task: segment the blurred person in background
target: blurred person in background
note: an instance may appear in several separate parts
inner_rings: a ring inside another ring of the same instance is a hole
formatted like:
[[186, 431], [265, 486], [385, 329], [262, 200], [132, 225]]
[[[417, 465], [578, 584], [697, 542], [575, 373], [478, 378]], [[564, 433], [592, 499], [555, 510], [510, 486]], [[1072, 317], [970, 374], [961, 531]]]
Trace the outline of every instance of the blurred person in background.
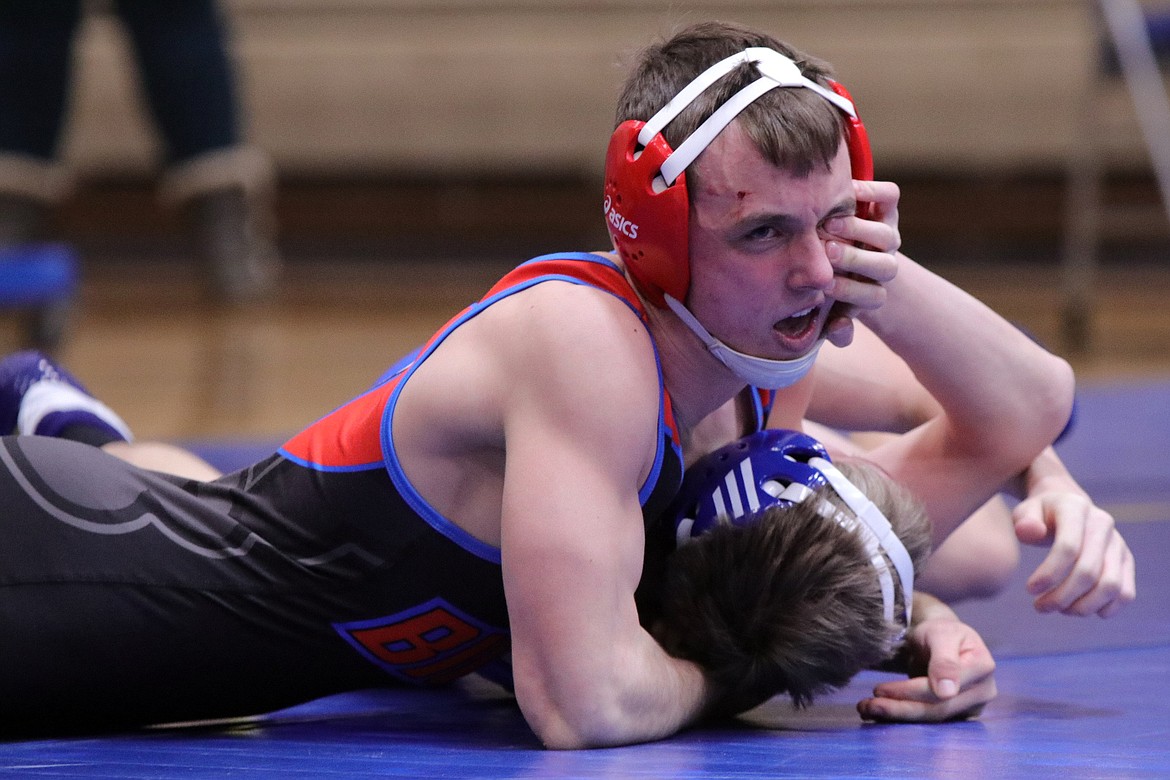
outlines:
[[224, 19], [214, 0], [114, 0], [98, 3], [79, 0], [5, 0], [0, 6], [0, 249], [44, 239], [51, 211], [68, 195], [70, 175], [60, 158], [73, 66], [72, 48], [84, 13], [99, 10], [115, 14], [129, 35], [150, 112], [164, 143], [161, 195], [182, 209], [197, 242], [212, 297], [235, 303], [265, 297], [273, 291], [281, 264], [274, 240], [274, 218], [270, 210], [276, 176], [267, 154], [243, 141], [235, 75], [226, 48]]

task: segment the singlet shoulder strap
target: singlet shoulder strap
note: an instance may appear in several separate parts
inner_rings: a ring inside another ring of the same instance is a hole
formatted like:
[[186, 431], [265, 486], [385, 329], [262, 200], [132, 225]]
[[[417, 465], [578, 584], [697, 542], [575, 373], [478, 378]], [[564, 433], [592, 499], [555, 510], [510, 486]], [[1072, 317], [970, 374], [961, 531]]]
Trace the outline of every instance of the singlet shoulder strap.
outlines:
[[539, 282], [557, 279], [589, 285], [610, 293], [621, 299], [637, 313], [641, 319], [645, 319], [645, 310], [619, 265], [597, 254], [581, 252], [569, 252], [543, 255], [525, 262], [503, 276], [488, 292], [483, 298], [484, 302], [494, 299], [502, 293], [514, 291], [518, 287], [525, 287]]

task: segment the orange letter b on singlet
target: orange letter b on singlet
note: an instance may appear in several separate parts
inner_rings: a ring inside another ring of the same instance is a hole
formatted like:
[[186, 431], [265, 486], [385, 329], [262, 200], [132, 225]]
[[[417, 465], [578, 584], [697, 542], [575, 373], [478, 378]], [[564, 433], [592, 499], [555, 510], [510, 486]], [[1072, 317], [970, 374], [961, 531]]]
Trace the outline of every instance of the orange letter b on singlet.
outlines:
[[353, 635], [377, 658], [385, 663], [400, 666], [419, 664], [460, 646], [476, 638], [482, 632], [467, 623], [458, 619], [442, 608], [438, 608], [395, 624], [355, 631]]
[[485, 625], [451, 607], [440, 599], [435, 599], [412, 610], [384, 618], [345, 624], [334, 624], [334, 629], [364, 656], [395, 676], [418, 683], [441, 684], [467, 673], [499, 655], [507, 645], [506, 632]]

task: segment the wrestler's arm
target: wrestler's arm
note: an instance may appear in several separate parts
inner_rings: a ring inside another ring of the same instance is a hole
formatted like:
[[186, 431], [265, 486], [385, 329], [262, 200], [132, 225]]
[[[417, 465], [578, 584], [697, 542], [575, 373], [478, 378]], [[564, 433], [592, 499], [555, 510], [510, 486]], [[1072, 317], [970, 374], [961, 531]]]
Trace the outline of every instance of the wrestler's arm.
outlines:
[[[838, 217], [826, 225], [826, 250], [836, 273], [831, 293], [839, 302], [849, 302], [827, 328], [829, 342], [841, 349], [855, 338], [854, 320], [865, 327], [906, 365], [881, 353], [855, 352], [853, 359], [882, 360], [873, 368], [880, 393], [853, 386], [835, 386], [817, 379], [808, 402], [813, 403], [824, 385], [825, 401], [840, 409], [864, 407], [858, 396], [876, 398], [865, 415], [885, 417], [884, 425], [866, 427], [895, 428], [906, 425], [892, 410], [900, 407], [889, 387], [903, 384], [908, 371], [938, 408], [927, 421], [879, 445], [883, 453], [873, 459], [925, 501], [938, 543], [1055, 439], [1071, 412], [1074, 382], [1069, 364], [1043, 349], [980, 301], [898, 252], [897, 220], [898, 188], [890, 182], [853, 181], [857, 202], [872, 204], [873, 219]], [[832, 367], [831, 346], [819, 362], [829, 371]], [[782, 393], [774, 406], [791, 410]], [[856, 383], [858, 370], [844, 372]]]
[[[916, 379], [908, 364], [860, 322], [854, 323], [853, 342], [844, 349], [823, 349], [814, 374], [778, 397], [770, 423], [784, 422], [785, 409], [797, 408], [834, 429], [813, 422], [805, 424], [837, 454], [860, 455], [864, 450], [833, 428], [904, 432], [942, 413], [941, 407]], [[994, 661], [978, 633], [957, 619], [948, 606], [921, 591], [915, 594], [914, 624], [905, 644], [912, 660], [909, 679], [878, 685], [872, 696], [858, 703], [858, 710], [865, 719], [895, 722], [934, 722], [975, 715], [995, 696]]]
[[506, 453], [501, 550], [512, 637], [512, 656], [517, 700], [528, 722], [546, 747], [583, 748], [646, 741], [668, 736], [699, 716], [708, 701], [707, 684], [698, 666], [668, 656], [640, 624], [634, 598], [643, 562], [644, 534], [637, 489], [650, 469], [657, 435], [658, 387], [649, 341], [639, 321], [616, 299], [603, 300], [551, 283], [526, 292], [526, 338], [511, 350], [512, 387], [504, 418]]
[[876, 431], [902, 433], [915, 427], [940, 413], [939, 404], [915, 377], [909, 365], [859, 321], [854, 326], [853, 342], [843, 349], [825, 348], [820, 351], [812, 378], [806, 417], [820, 424], [845, 431]]
[[[1051, 546], [1051, 553], [1027, 582], [1038, 611], [1060, 611], [1066, 614], [1111, 616], [1136, 597], [1134, 558], [1110, 514], [1096, 505], [1065, 467], [1056, 451], [1049, 445], [1020, 474], [1006, 482], [1002, 489], [1022, 502], [1010, 511], [1001, 498], [994, 498], [964, 521], [962, 531], [949, 537], [936, 552], [923, 580], [939, 593], [963, 598], [997, 586], [1018, 563], [1017, 538], [1026, 544]], [[854, 343], [845, 349], [824, 350], [818, 362], [814, 386], [809, 392], [809, 418], [843, 430], [906, 432], [943, 411], [905, 362], [863, 325], [856, 324]], [[862, 436], [862, 448], [852, 447], [854, 455], [882, 440]]]
[[1068, 419], [1073, 397], [1073, 373], [1065, 361], [1047, 352], [981, 302], [901, 254], [897, 276], [887, 284], [887, 300], [879, 309], [860, 312], [857, 318], [908, 365], [917, 380], [937, 402], [940, 411], [918, 427], [882, 442], [871, 451], [872, 459], [926, 502], [938, 543], [1015, 474], [1020, 473], [1053, 441]]

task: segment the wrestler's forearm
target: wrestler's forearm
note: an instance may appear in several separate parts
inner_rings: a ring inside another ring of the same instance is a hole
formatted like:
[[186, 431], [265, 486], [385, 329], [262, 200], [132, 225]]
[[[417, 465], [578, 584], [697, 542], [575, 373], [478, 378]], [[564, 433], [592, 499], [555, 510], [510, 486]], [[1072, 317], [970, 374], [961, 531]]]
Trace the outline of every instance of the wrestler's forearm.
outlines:
[[1046, 351], [978, 300], [904, 256], [899, 256], [899, 275], [890, 283], [888, 302], [877, 311], [863, 315], [865, 324], [907, 362], [920, 382], [942, 407], [950, 437], [970, 451], [995, 449], [997, 457], [1009, 474], [1022, 469], [1054, 439], [1069, 418], [1075, 383], [1068, 363]]

